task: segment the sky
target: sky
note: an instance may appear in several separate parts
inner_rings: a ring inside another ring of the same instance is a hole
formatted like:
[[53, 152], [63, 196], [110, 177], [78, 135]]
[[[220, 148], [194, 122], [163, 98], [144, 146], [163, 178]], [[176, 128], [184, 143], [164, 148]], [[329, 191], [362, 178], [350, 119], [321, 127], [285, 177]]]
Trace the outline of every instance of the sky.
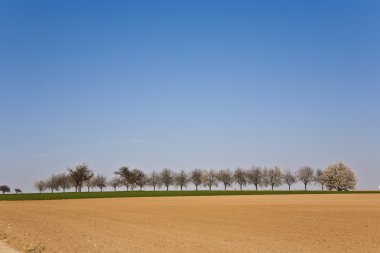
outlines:
[[380, 179], [380, 1], [314, 0], [196, 1], [26, 1], [0, 0], [0, 183], [34, 192], [33, 182], [82, 163], [87, 163], [95, 172], [111, 177], [118, 168], [125, 165], [148, 172], [165, 168], [190, 170], [196, 168], [231, 169], [258, 166], [277, 166], [294, 171], [306, 164], [319, 169], [342, 160], [355, 171], [359, 179], [358, 189], [379, 189]]

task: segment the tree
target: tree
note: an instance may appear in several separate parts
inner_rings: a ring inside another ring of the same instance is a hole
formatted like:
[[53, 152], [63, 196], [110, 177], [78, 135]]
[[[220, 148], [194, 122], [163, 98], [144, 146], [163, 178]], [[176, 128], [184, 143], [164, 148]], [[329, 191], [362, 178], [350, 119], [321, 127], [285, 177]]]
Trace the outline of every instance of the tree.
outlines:
[[227, 188], [227, 187], [231, 186], [233, 182], [233, 175], [231, 171], [232, 170], [226, 169], [222, 169], [224, 170], [220, 170], [218, 174], [218, 180], [223, 183], [225, 191]]
[[288, 186], [290, 192], [291, 185], [296, 183], [297, 181], [297, 179], [295, 175], [289, 170], [287, 170], [284, 174], [283, 176], [284, 184], [285, 182]]
[[181, 170], [179, 173], [175, 174], [175, 184], [180, 187], [181, 192], [182, 191], [184, 186], [185, 188], [189, 182], [189, 180], [188, 175], [184, 172], [186, 171]]
[[79, 164], [81, 165], [77, 165], [74, 169], [68, 168], [69, 176], [71, 179], [76, 190], [76, 192], [81, 192], [82, 186], [83, 188], [83, 183], [93, 177], [93, 172], [89, 169], [88, 165], [84, 164]]
[[128, 181], [128, 184], [131, 190], [133, 191], [134, 189], [137, 185], [138, 169], [133, 169], [135, 170], [131, 170], [128, 178], [125, 179]]
[[157, 187], [161, 188], [162, 184], [160, 180], [160, 176], [156, 173], [158, 172], [153, 171], [149, 177], [148, 180], [148, 184], [152, 186], [154, 190], [155, 191], [156, 191], [156, 187]]
[[202, 179], [203, 183], [203, 185], [208, 187], [211, 192], [212, 186], [218, 187], [218, 176], [216, 172], [214, 170], [210, 169], [211, 170], [207, 170], [202, 173], [203, 175]]
[[169, 190], [169, 186], [173, 183], [173, 172], [169, 169], [163, 169], [160, 173], [160, 180], [163, 184], [164, 185], [165, 185], [167, 191]]
[[282, 183], [282, 173], [280, 169], [276, 166], [277, 167], [266, 169], [264, 169], [263, 174], [263, 182], [265, 186], [270, 185], [272, 190], [272, 192], [275, 186], [280, 186]]
[[103, 187], [104, 189], [107, 185], [107, 178], [105, 176], [101, 175], [98, 174], [96, 177], [95, 176], [93, 180], [92, 184], [93, 182], [93, 187], [95, 187], [99, 188], [102, 193]]
[[193, 169], [195, 170], [191, 171], [191, 175], [190, 179], [192, 183], [193, 183], [196, 189], [197, 190], [198, 190], [198, 186], [201, 185], [203, 176], [202, 173], [203, 173], [202, 170], [198, 169]]
[[52, 175], [45, 181], [46, 187], [46, 188], [51, 190], [51, 193], [53, 193], [55, 189], [57, 191], [59, 190], [58, 177], [57, 175]]
[[7, 192], [10, 192], [10, 187], [6, 185], [1, 185], [0, 187], [0, 191], [4, 194]]
[[323, 171], [322, 178], [328, 190], [346, 191], [350, 190], [355, 189], [357, 183], [357, 179], [355, 174], [351, 168], [343, 163], [344, 162], [340, 162], [338, 163], [332, 164], [330, 165]]
[[20, 190], [22, 189], [17, 188], [14, 189], [16, 194], [23, 192]]
[[57, 181], [58, 187], [62, 189], [64, 193], [65, 191], [66, 193], [66, 189], [69, 189], [71, 186], [70, 180], [69, 176], [65, 173], [64, 173], [57, 175]]
[[90, 192], [90, 188], [94, 188], [95, 186], [94, 181], [94, 177], [90, 178], [88, 180], [84, 181], [84, 185], [87, 189], [87, 192]]
[[120, 176], [122, 184], [123, 183], [126, 187], [128, 192], [130, 185], [130, 180], [131, 182], [132, 173], [128, 166], [124, 166], [120, 168], [119, 169], [119, 170], [115, 172], [114, 173]]
[[235, 182], [240, 186], [240, 190], [242, 190], [242, 186], [247, 184], [247, 179], [246, 174], [244, 170], [240, 168], [237, 168], [234, 172], [234, 173], [233, 177]]
[[[129, 178], [127, 178], [129, 186], [132, 191], [134, 190], [136, 186], [144, 186], [146, 182], [143, 180], [146, 180], [145, 175], [141, 170], [137, 169], [133, 169], [130, 173]], [[142, 189], [142, 187], [139, 188]]]
[[120, 178], [119, 177], [115, 177], [111, 179], [108, 183], [109, 186], [113, 187], [114, 191], [116, 191], [116, 188], [122, 185], [122, 182]]
[[297, 172], [297, 176], [298, 180], [302, 182], [303, 183], [305, 187], [305, 192], [307, 189], [307, 185], [312, 182], [313, 182], [315, 178], [314, 175], [314, 169], [313, 169], [309, 166], [302, 166]]
[[44, 180], [40, 180], [36, 182], [35, 181], [34, 187], [40, 192], [38, 193], [42, 193], [46, 188], [46, 184]]
[[247, 170], [247, 174], [246, 174], [248, 182], [254, 184], [257, 192], [258, 189], [258, 186], [262, 184], [263, 182], [262, 173], [263, 175], [261, 168], [259, 167], [252, 167], [248, 172]]
[[315, 182], [320, 184], [321, 186], [322, 192], [324, 189], [325, 182], [323, 176], [323, 171], [321, 169], [317, 169], [316, 171], [314, 180]]
[[133, 185], [136, 185], [140, 187], [140, 191], [147, 183], [147, 177], [145, 173], [141, 170], [137, 169], [134, 169], [132, 172], [134, 180]]

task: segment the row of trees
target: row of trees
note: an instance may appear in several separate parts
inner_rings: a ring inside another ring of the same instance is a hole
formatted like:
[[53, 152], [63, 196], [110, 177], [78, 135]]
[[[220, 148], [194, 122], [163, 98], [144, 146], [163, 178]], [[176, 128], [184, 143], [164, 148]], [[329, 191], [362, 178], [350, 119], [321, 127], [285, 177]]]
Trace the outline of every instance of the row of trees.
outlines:
[[158, 188], [164, 188], [168, 191], [171, 186], [179, 187], [181, 191], [191, 183], [197, 191], [201, 185], [211, 190], [221, 184], [225, 190], [236, 184], [242, 191], [244, 186], [253, 185], [257, 191], [260, 186], [274, 188], [286, 184], [291, 191], [291, 186], [299, 182], [303, 183], [305, 191], [310, 184], [316, 183], [320, 185], [322, 190], [325, 189], [342, 191], [355, 189], [357, 183], [357, 179], [353, 171], [346, 165], [341, 162], [333, 164], [322, 170], [315, 170], [308, 166], [302, 167], [295, 172], [288, 170], [282, 170], [278, 167], [268, 168], [253, 167], [247, 170], [238, 168], [233, 171], [229, 169], [215, 170], [211, 169], [207, 170], [195, 169], [188, 173], [182, 170], [178, 172], [173, 171], [169, 169], [164, 169], [158, 172], [154, 171], [148, 174], [138, 169], [131, 169], [125, 166], [120, 168], [114, 172], [115, 177], [109, 180], [105, 176], [99, 175], [95, 176], [91, 169], [85, 164], [81, 164], [72, 169], [68, 169], [66, 173], [50, 176], [48, 179], [35, 182], [35, 188], [41, 192], [49, 189], [52, 193], [61, 189], [64, 193], [67, 189], [73, 188], [80, 193], [85, 186], [89, 192], [91, 188], [98, 188], [101, 192], [105, 187], [110, 186], [116, 191], [117, 187], [125, 186], [127, 191], [136, 189], [137, 188], [141, 190], [146, 186], [152, 187], [154, 191]]

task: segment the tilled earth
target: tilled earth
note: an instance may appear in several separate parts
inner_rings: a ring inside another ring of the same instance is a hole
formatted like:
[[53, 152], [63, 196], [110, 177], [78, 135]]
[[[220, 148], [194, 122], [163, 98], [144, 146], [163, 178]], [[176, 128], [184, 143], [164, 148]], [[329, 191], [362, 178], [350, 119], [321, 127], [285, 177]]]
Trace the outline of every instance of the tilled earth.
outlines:
[[380, 194], [340, 194], [338, 195], [295, 195], [245, 196], [182, 197], [128, 198], [39, 201], [0, 201], [0, 240], [23, 252], [238, 252], [330, 252], [380, 252]]

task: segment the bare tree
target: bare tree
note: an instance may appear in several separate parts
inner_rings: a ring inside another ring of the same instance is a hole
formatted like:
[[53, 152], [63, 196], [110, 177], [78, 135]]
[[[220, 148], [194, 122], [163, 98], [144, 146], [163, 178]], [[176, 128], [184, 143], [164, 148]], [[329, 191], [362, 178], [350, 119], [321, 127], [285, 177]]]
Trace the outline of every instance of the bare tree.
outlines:
[[7, 192], [10, 192], [10, 187], [6, 185], [1, 185], [0, 187], [0, 191], [4, 194]]
[[147, 178], [144, 172], [138, 169], [133, 169], [130, 173], [129, 177], [127, 178], [128, 182], [129, 185], [132, 191], [137, 186], [141, 187], [140, 188], [141, 191], [143, 187], [147, 182]]
[[82, 186], [83, 188], [83, 183], [93, 177], [93, 172], [89, 169], [88, 165], [84, 164], [79, 164], [81, 165], [77, 165], [74, 169], [68, 168], [69, 176], [71, 179], [77, 192], [81, 192]]
[[274, 187], [280, 186], [282, 183], [282, 173], [280, 169], [276, 165], [274, 168], [264, 169], [263, 174], [263, 182], [265, 186], [270, 185], [273, 192]]
[[292, 170], [286, 170], [283, 176], [284, 184], [285, 182], [288, 186], [290, 192], [291, 186], [291, 185], [296, 183], [297, 181], [297, 177], [290, 171]]
[[133, 169], [130, 174], [130, 177], [127, 179], [128, 181], [129, 186], [132, 191], [134, 190], [137, 185], [137, 179], [139, 172], [139, 170], [137, 169]]
[[20, 190], [22, 189], [17, 188], [14, 189], [16, 194], [23, 192]]
[[42, 193], [46, 188], [46, 184], [44, 180], [40, 180], [34, 183], [34, 187], [40, 192], [38, 193]]
[[163, 169], [160, 173], [160, 180], [163, 184], [164, 185], [165, 185], [167, 191], [169, 190], [169, 186], [173, 183], [173, 172], [169, 169]]
[[323, 172], [322, 177], [328, 190], [346, 191], [349, 190], [355, 189], [357, 183], [357, 179], [355, 174], [351, 168], [343, 163], [344, 162], [340, 162], [338, 163], [332, 164], [327, 167]]
[[198, 188], [201, 184], [202, 182], [203, 174], [202, 170], [198, 169], [193, 169], [195, 170], [191, 171], [191, 177], [190, 179], [191, 181], [194, 185], [196, 189], [197, 191], [198, 189]]
[[101, 175], [96, 175], [98, 176], [94, 177], [93, 182], [92, 182], [94, 187], [95, 187], [99, 188], [102, 193], [103, 187], [104, 189], [107, 185], [107, 178], [105, 176]]
[[156, 191], [156, 187], [157, 187], [161, 188], [162, 184], [160, 180], [160, 176], [156, 173], [158, 172], [153, 171], [149, 177], [148, 181], [149, 185], [151, 185], [153, 187], [154, 191]]
[[181, 192], [182, 191], [184, 186], [185, 188], [189, 182], [189, 178], [187, 174], [186, 175], [185, 171], [181, 170], [180, 172], [175, 174], [175, 184], [180, 187]]
[[111, 179], [108, 183], [109, 186], [113, 187], [114, 191], [116, 191], [116, 188], [122, 185], [122, 182], [120, 178], [119, 177], [115, 177]]
[[210, 169], [211, 170], [206, 170], [202, 173], [203, 175], [202, 179], [203, 183], [203, 185], [208, 187], [211, 192], [212, 186], [218, 187], [218, 175], [214, 170]]
[[93, 177], [91, 178], [87, 179], [89, 180], [84, 181], [84, 185], [87, 189], [87, 192], [90, 192], [90, 188], [95, 188], [95, 184], [94, 180], [95, 178]]
[[124, 167], [119, 168], [119, 170], [115, 172], [114, 173], [120, 176], [122, 184], [123, 183], [126, 187], [128, 192], [130, 186], [130, 182], [132, 177], [132, 171], [126, 166], [122, 166]]
[[247, 172], [247, 178], [248, 182], [254, 184], [257, 192], [258, 189], [258, 186], [262, 184], [263, 182], [262, 173], [263, 175], [261, 168], [259, 167], [253, 167], [248, 171]]
[[247, 179], [246, 174], [244, 170], [240, 168], [237, 168], [234, 172], [234, 173], [233, 177], [235, 182], [239, 185], [240, 189], [241, 190], [242, 190], [242, 186], [247, 184]]
[[54, 190], [58, 191], [59, 190], [59, 186], [58, 177], [57, 175], [52, 175], [45, 181], [46, 185], [46, 188], [51, 190], [51, 193], [55, 192], [54, 191]]
[[322, 192], [324, 190], [325, 180], [324, 182], [323, 171], [321, 169], [317, 169], [315, 175], [314, 181], [319, 184], [321, 185]]
[[226, 169], [222, 169], [224, 170], [220, 170], [218, 174], [218, 180], [223, 183], [225, 191], [227, 188], [227, 187], [231, 186], [233, 182], [233, 175], [231, 171], [232, 170]]
[[69, 176], [65, 173], [64, 173], [57, 175], [57, 181], [58, 187], [62, 189], [64, 193], [65, 191], [66, 193], [66, 189], [69, 189], [71, 186], [70, 180]]
[[309, 166], [302, 166], [297, 172], [297, 176], [298, 180], [302, 182], [304, 185], [306, 191], [307, 189], [307, 185], [311, 183], [315, 179], [314, 174], [314, 169], [313, 169]]
[[132, 173], [133, 173], [135, 181], [135, 184], [140, 187], [140, 190], [142, 190], [144, 186], [148, 183], [148, 179], [146, 175], [143, 171], [138, 169], [134, 169]]

